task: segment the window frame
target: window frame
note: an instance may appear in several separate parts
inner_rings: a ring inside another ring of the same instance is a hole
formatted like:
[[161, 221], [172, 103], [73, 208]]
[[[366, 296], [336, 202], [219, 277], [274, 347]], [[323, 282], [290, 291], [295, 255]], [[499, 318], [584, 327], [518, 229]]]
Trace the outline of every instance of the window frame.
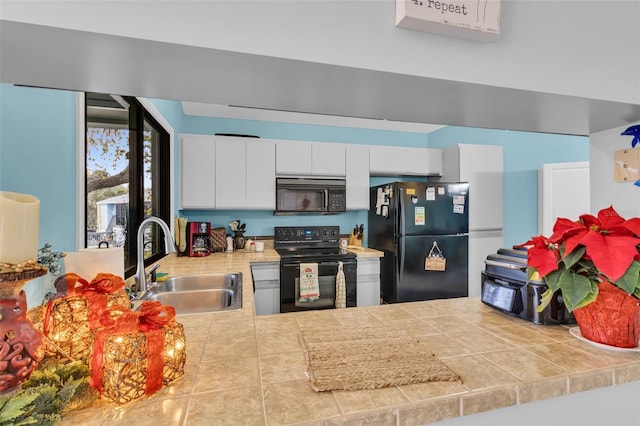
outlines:
[[[85, 142], [86, 134], [86, 113], [85, 92], [77, 92], [76, 97], [76, 236], [76, 249], [86, 248], [86, 188], [85, 184], [86, 168], [86, 157]], [[149, 99], [140, 97], [129, 97], [145, 110], [146, 114], [141, 114], [138, 120], [138, 128], [144, 129], [144, 117], [153, 124], [163, 128], [168, 133], [168, 160], [168, 172], [162, 185], [168, 185], [169, 191], [161, 191], [160, 196], [164, 199], [166, 212], [160, 212], [160, 216], [166, 221], [170, 228], [173, 236], [174, 230], [174, 221], [170, 219], [175, 216], [174, 188], [175, 170], [174, 130], [167, 120]], [[143, 209], [130, 206], [130, 214], [135, 211], [136, 225], [127, 228], [127, 238], [129, 238], [132, 256], [137, 256], [136, 250], [137, 224], [141, 223], [144, 213]], [[125, 279], [133, 277], [135, 273], [135, 261], [133, 266], [125, 266]], [[157, 255], [144, 260], [146, 266], [161, 259], [165, 255]], [[164, 245], [160, 245], [161, 250], [164, 251]], [[130, 172], [130, 179], [135, 174]]]

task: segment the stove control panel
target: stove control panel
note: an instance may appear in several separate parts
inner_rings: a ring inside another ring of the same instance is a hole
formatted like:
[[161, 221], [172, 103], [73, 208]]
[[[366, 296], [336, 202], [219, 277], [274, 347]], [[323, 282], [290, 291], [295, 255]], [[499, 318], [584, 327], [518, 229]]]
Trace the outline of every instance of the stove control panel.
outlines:
[[340, 237], [339, 226], [313, 226], [309, 227], [274, 227], [274, 243], [314, 242], [323, 243], [337, 243]]

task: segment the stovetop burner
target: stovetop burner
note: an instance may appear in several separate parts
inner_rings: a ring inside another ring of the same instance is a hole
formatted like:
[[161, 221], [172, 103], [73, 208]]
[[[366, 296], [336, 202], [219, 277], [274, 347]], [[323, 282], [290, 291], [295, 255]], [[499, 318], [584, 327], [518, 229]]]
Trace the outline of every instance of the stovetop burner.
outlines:
[[274, 247], [283, 259], [300, 261], [341, 260], [355, 259], [357, 255], [339, 247], [339, 226], [313, 226], [311, 227], [274, 227]]

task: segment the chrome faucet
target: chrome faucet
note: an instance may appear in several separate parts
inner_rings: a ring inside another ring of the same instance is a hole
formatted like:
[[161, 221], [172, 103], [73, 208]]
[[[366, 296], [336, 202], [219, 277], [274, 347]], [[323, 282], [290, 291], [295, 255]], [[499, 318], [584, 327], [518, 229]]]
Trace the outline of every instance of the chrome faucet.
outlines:
[[[169, 227], [162, 219], [152, 216], [143, 220], [138, 229], [137, 236], [137, 267], [135, 276], [137, 284], [138, 298], [145, 294], [147, 290], [147, 272], [145, 271], [144, 260], [144, 230], [147, 225], [152, 222], [158, 224], [162, 230], [164, 235], [165, 249], [166, 254], [177, 252], [175, 246]], [[158, 265], [155, 265], [152, 270], [156, 269]]]

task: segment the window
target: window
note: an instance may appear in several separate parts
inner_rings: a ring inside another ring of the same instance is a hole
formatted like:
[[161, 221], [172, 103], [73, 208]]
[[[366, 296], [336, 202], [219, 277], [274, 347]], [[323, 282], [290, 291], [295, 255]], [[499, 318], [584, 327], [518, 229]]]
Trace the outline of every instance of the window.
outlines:
[[[142, 105], [136, 98], [123, 96], [92, 93], [85, 93], [86, 136], [85, 145], [85, 247], [93, 248], [106, 243], [113, 247], [123, 247], [125, 255], [125, 277], [130, 277], [135, 273], [137, 253], [136, 240], [138, 227], [146, 217], [157, 216], [169, 224], [170, 210], [170, 153], [169, 134]], [[154, 223], [145, 228], [144, 239], [144, 255], [146, 263], [156, 262], [165, 254], [162, 232]]]

